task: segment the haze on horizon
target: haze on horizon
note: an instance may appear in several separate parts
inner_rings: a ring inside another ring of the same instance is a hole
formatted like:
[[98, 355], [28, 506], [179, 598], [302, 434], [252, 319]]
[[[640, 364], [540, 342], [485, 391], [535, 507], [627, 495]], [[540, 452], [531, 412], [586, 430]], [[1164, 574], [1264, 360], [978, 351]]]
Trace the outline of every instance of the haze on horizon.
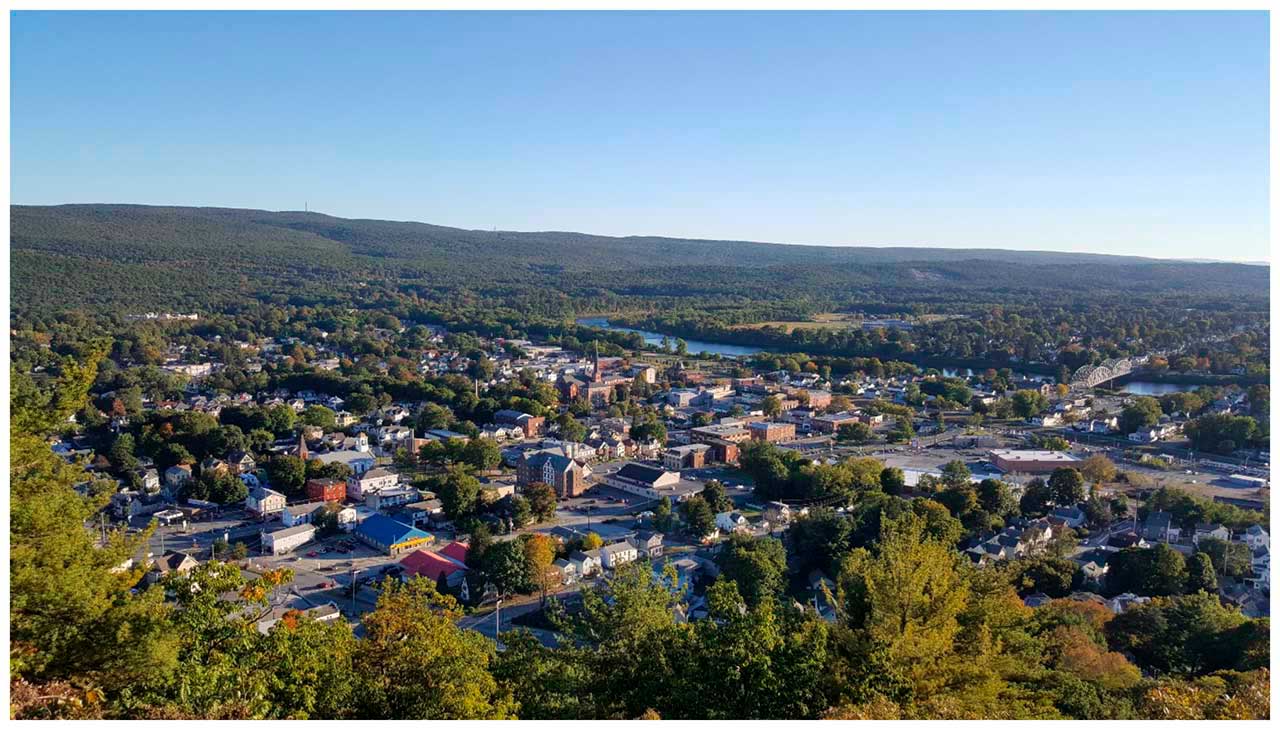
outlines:
[[960, 247], [1079, 251], [1183, 259], [1268, 261], [1268, 20], [1265, 12], [879, 13], [15, 13], [12, 17], [12, 198], [22, 204], [114, 202], [319, 211], [342, 217], [415, 221], [473, 229], [556, 231], [830, 245]]

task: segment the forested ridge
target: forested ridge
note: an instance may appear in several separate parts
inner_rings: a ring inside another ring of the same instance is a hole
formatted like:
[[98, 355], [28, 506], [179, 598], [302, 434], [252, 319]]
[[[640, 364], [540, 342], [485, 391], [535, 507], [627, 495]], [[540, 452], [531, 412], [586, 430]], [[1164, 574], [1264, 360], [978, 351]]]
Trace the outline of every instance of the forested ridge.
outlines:
[[[405, 222], [341, 219], [315, 213], [121, 205], [70, 205], [47, 207], [11, 206], [12, 311], [37, 331], [59, 321], [91, 319], [104, 331], [119, 331], [125, 314], [173, 309], [215, 316], [265, 305], [274, 309], [353, 308], [384, 310], [404, 320], [442, 324], [452, 329], [504, 336], [565, 332], [580, 315], [606, 313], [617, 321], [689, 338], [762, 346], [772, 351], [998, 367], [1016, 364], [1050, 374], [1111, 358], [1161, 354], [1157, 369], [1243, 375], [1261, 381], [1269, 370], [1269, 268], [1255, 265], [1184, 262], [1070, 253], [916, 248], [829, 247], [538, 232], [476, 231]], [[801, 321], [826, 312], [923, 318], [910, 332], [823, 327], [788, 330], [768, 321]]]

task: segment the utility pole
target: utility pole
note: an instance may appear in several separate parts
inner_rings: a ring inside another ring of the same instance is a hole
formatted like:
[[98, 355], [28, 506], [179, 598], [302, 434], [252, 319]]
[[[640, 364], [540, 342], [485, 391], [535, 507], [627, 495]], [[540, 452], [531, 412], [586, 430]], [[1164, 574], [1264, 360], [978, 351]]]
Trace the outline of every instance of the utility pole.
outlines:
[[353, 564], [351, 568], [351, 578], [352, 600], [352, 607], [351, 612], [353, 617], [357, 617], [356, 596], [356, 577], [357, 571]]
[[496, 641], [500, 632], [500, 611], [502, 599], [500, 594], [495, 609], [495, 641]]

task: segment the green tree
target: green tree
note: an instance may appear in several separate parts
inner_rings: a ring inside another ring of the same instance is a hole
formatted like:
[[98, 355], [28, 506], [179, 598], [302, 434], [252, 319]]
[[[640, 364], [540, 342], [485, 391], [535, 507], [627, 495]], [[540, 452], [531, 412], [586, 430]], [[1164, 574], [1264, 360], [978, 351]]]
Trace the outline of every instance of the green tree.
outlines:
[[524, 490], [524, 496], [528, 500], [530, 509], [539, 522], [547, 522], [555, 518], [557, 505], [555, 491], [553, 487], [541, 482], [535, 482]]
[[455, 622], [461, 616], [453, 599], [439, 594], [428, 579], [416, 578], [405, 584], [389, 580], [382, 585], [376, 610], [363, 616], [365, 635], [359, 644], [354, 666], [357, 682], [357, 716], [366, 719], [502, 719], [514, 717], [516, 712], [510, 693], [500, 688], [490, 671], [495, 655], [492, 643], [475, 632], [460, 630]]
[[1126, 433], [1132, 432], [1142, 428], [1155, 426], [1158, 422], [1163, 413], [1160, 404], [1154, 397], [1137, 397], [1124, 407], [1121, 412], [1119, 424], [1120, 429]]
[[1017, 390], [1011, 397], [1011, 404], [1014, 415], [1024, 419], [1028, 419], [1044, 411], [1048, 405], [1047, 398], [1036, 390]]
[[1085, 500], [1085, 493], [1083, 477], [1078, 470], [1071, 468], [1059, 468], [1054, 470], [1050, 477], [1048, 484], [1051, 495], [1051, 501], [1058, 506], [1074, 506]]
[[478, 470], [487, 471], [497, 467], [501, 461], [501, 453], [497, 444], [492, 440], [481, 437], [468, 442], [463, 452], [462, 460]]
[[851, 442], [857, 444], [864, 444], [873, 439], [874, 433], [870, 426], [861, 422], [852, 422], [840, 425], [837, 430], [836, 437], [839, 442]]
[[886, 467], [881, 471], [880, 478], [880, 485], [882, 490], [886, 493], [892, 495], [900, 495], [906, 493], [907, 488], [905, 475], [902, 469], [897, 467]]
[[298, 456], [283, 455], [272, 456], [265, 467], [271, 487], [291, 498], [297, 498], [303, 495], [306, 479], [306, 463]]
[[708, 503], [700, 495], [695, 495], [682, 503], [680, 507], [681, 516], [689, 532], [692, 536], [700, 538], [711, 534], [715, 528], [715, 518], [714, 513]]
[[1186, 593], [1194, 593], [1202, 591], [1209, 593], [1216, 593], [1218, 589], [1217, 576], [1210, 556], [1203, 552], [1196, 552], [1187, 562], [1187, 573], [1188, 579], [1186, 589]]
[[300, 418], [304, 425], [315, 426], [327, 431], [335, 429], [336, 423], [336, 419], [334, 411], [322, 405], [314, 404], [306, 407], [306, 409], [301, 413]]
[[474, 514], [478, 506], [481, 490], [481, 486], [478, 480], [467, 472], [463, 466], [455, 465], [450, 467], [441, 475], [434, 477], [433, 483], [437, 496], [441, 499], [443, 511], [452, 519], [457, 520]]
[[776, 597], [782, 591], [786, 569], [786, 552], [781, 542], [771, 537], [754, 538], [735, 535], [720, 546], [716, 560], [723, 578], [735, 582], [739, 591], [749, 605], [757, 605], [767, 599]]

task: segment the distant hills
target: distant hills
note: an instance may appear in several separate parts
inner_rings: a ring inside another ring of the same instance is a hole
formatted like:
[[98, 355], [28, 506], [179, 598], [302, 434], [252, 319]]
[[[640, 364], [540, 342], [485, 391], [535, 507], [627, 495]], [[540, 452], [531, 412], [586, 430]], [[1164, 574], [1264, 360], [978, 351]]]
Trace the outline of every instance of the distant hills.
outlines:
[[836, 247], [654, 237], [611, 237], [569, 232], [519, 232], [467, 230], [422, 223], [340, 218], [317, 213], [113, 204], [11, 207], [11, 251], [14, 307], [37, 304], [87, 306], [115, 304], [175, 305], [225, 297], [333, 287], [363, 279], [425, 283], [446, 290], [478, 283], [539, 284], [566, 292], [592, 286], [615, 293], [639, 290], [665, 296], [686, 287], [694, 294], [718, 290], [704, 280], [711, 275], [727, 286], [774, 286], [819, 287], [843, 296], [890, 281], [926, 291], [944, 284], [956, 287], [1069, 288], [1091, 286], [1139, 291], [1158, 288], [1267, 295], [1268, 268], [1244, 264], [1179, 262], [1135, 257], [1043, 251], [901, 247]]

